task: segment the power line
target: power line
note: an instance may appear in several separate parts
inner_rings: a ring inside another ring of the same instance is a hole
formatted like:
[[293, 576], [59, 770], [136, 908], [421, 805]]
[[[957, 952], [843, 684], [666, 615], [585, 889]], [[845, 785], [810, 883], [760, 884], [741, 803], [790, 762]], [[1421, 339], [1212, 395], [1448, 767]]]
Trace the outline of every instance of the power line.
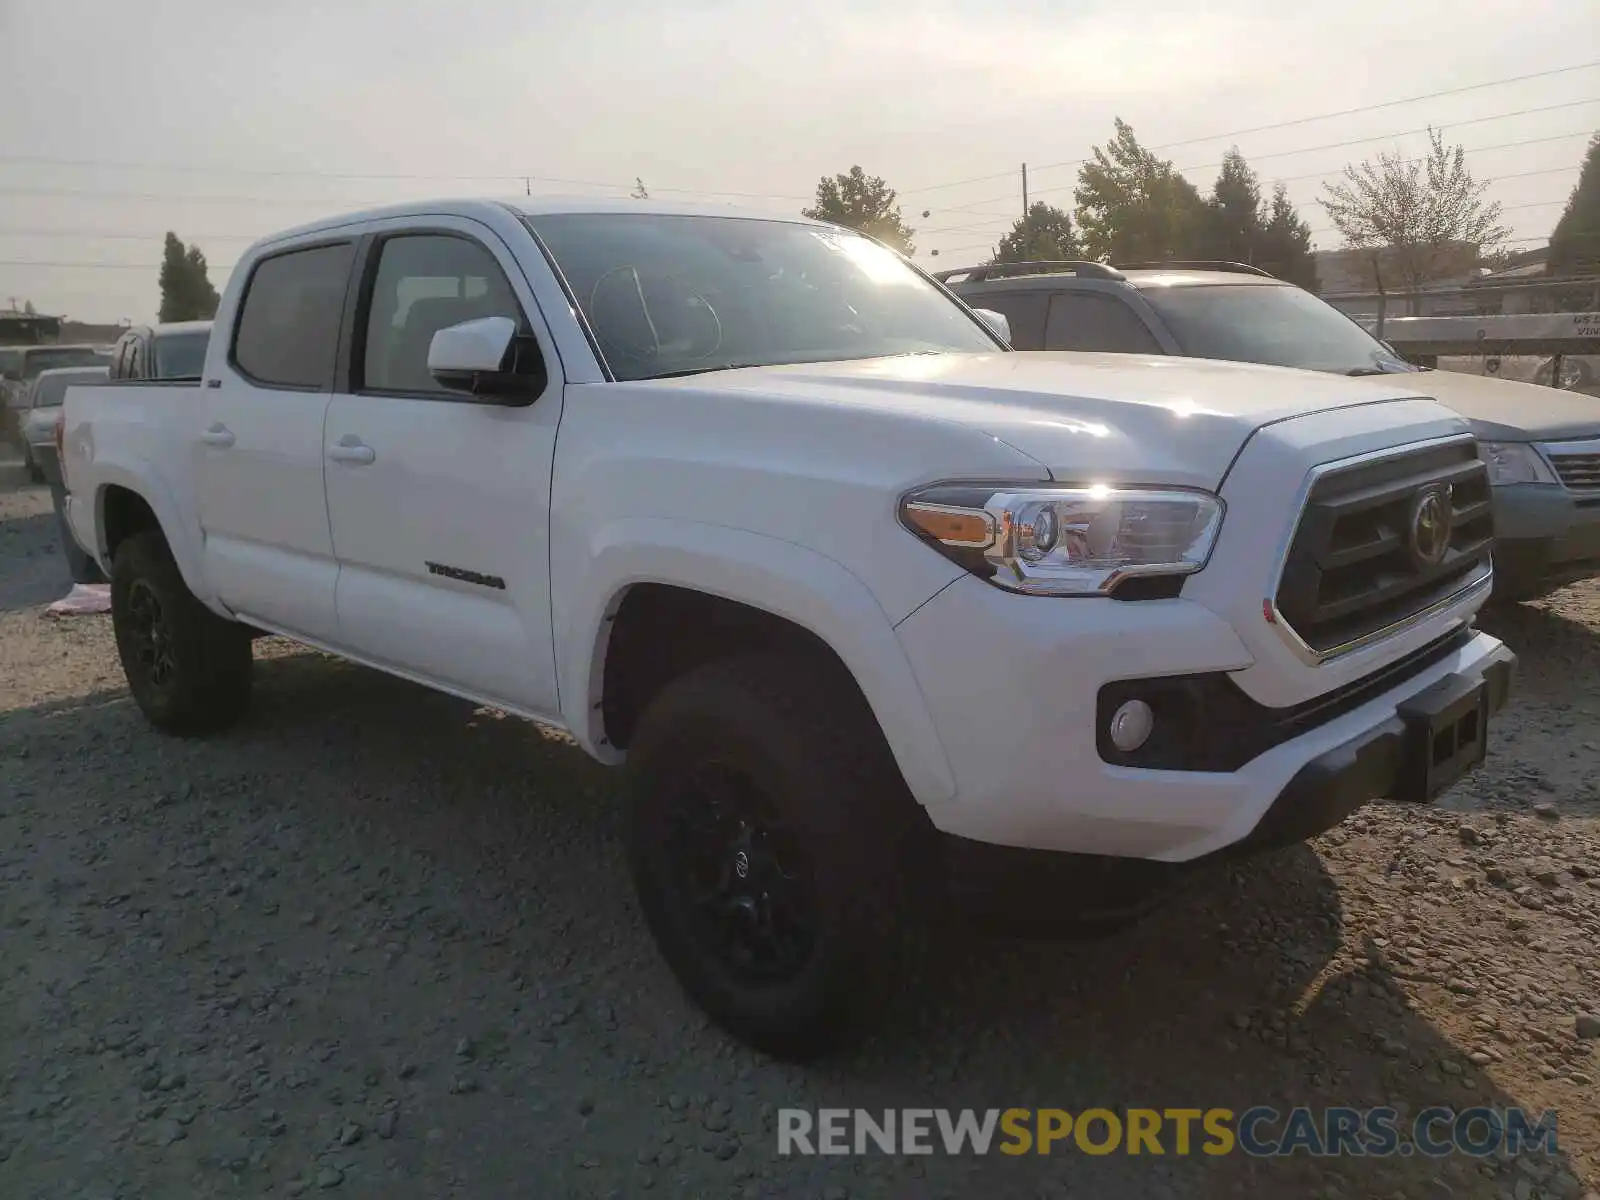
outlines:
[[[0, 260], [0, 267], [27, 268], [72, 268], [95, 269], [129, 269], [151, 271], [158, 271], [161, 264], [149, 263], [127, 263], [84, 261], [4, 260]], [[223, 271], [230, 271], [235, 264], [208, 264], [208, 268]]]
[[[941, 256], [950, 255], [979, 250], [993, 250], [992, 241], [965, 245], [942, 250]], [[1528, 235], [1501, 239], [1504, 245], [1516, 245], [1549, 242], [1549, 235]], [[1580, 237], [1600, 237], [1600, 233], [1579, 233]], [[1331, 232], [1331, 230], [1312, 230], [1311, 233], [1324, 232]]]
[[[92, 261], [36, 260], [0, 260], [0, 267], [24, 268], [111, 269], [159, 270], [161, 264]], [[64, 231], [32, 231], [0, 229], [0, 236], [54, 236], [109, 237], [153, 240], [164, 235], [154, 235], [69, 233]], [[1554, 199], [1503, 205], [1501, 211], [1507, 212], [1562, 205], [1567, 202], [1568, 196]], [[941, 232], [977, 231], [981, 226], [953, 226], [938, 230], [919, 231], [923, 235]], [[989, 242], [956, 247], [941, 251], [946, 254], [959, 253], [967, 250], [991, 248]], [[1504, 239], [1507, 244], [1548, 240], [1547, 235], [1528, 236]], [[206, 235], [213, 240], [253, 238], [258, 235], [214, 235]], [[1311, 235], [1337, 233], [1335, 227], [1316, 227], [1308, 230]], [[1533, 171], [1498, 177], [1507, 178], [1544, 174], [1552, 172]], [[212, 264], [208, 267], [220, 271], [231, 271], [235, 264]]]
[[[130, 269], [156, 271], [160, 269], [160, 263], [130, 263], [126, 262], [39, 260], [0, 260], [0, 267], [17, 267], [103, 269]], [[1567, 197], [1557, 199], [1502, 206], [1502, 211], [1512, 211], [1565, 204]], [[989, 248], [989, 242], [947, 249], [941, 253], [956, 253], [972, 249]], [[1508, 244], [1526, 241], [1545, 241], [1548, 237], [1531, 236], [1504, 239]], [[1332, 227], [1319, 227], [1308, 230], [1313, 235], [1338, 232]], [[236, 264], [212, 264], [208, 267], [220, 271], [231, 271]]]
[[[117, 190], [92, 190], [61, 188], [22, 188], [0, 188], [0, 196], [38, 196], [149, 201], [170, 203], [225, 204], [233, 203], [274, 205], [311, 206], [326, 203], [326, 200], [278, 197], [250, 196], [215, 196], [137, 192]], [[373, 207], [396, 203], [393, 198], [381, 200], [341, 198], [340, 203]]]
[[[0, 196], [27, 196], [148, 201], [159, 201], [168, 203], [285, 205], [290, 206], [326, 206], [330, 201], [329, 197], [307, 198], [259, 196], [226, 196], [128, 191], [116, 189], [90, 189], [17, 187], [0, 189]], [[652, 190], [694, 196], [757, 199], [813, 199], [813, 197], [789, 197], [729, 191], [699, 191], [688, 189], [659, 188]], [[379, 199], [361, 199], [340, 197], [335, 199], [338, 204], [378, 207], [404, 202], [394, 197]]]
[[[1151, 150], [1164, 150], [1292, 127], [1450, 96], [1591, 69], [1600, 65], [1600, 59], [1590, 62], [1452, 88], [1421, 95], [1398, 99], [1243, 129], [1181, 140], [1150, 147]], [[1013, 172], [1007, 172], [905, 190], [900, 194], [911, 194], [953, 187], [994, 178], [1010, 178]], [[1088, 160], [1078, 159], [1045, 164], [1031, 169], [1042, 170], [1079, 165]]]
[[[1562, 134], [1535, 138], [1519, 139], [1487, 146], [1468, 148], [1465, 153], [1481, 154], [1532, 145], [1544, 144], [1581, 137], [1593, 137], [1593, 130], [1583, 130]], [[925, 236], [944, 231], [957, 231], [980, 228], [986, 225], [1003, 223], [1010, 224], [1016, 220], [1014, 215], [996, 215], [989, 217], [985, 214], [974, 214], [985, 216], [985, 220], [933, 229], [926, 229], [919, 231]], [[1379, 141], [1425, 130], [1414, 130], [1355, 141], [1263, 155], [1252, 161], [1258, 161], [1263, 158], [1280, 157], [1317, 150], [1325, 150], [1367, 141]], [[1286, 183], [1329, 177], [1345, 169], [1341, 167], [1330, 170], [1319, 170], [1291, 176], [1273, 176], [1270, 180], [1274, 183]], [[1556, 173], [1569, 170], [1580, 170], [1580, 166], [1545, 169], [1541, 171], [1499, 175], [1486, 179], [1485, 182], [1522, 177], [1535, 174]], [[1077, 185], [1059, 185], [1054, 187], [1039, 189], [1034, 195], [1053, 194], [1071, 189]], [[1179, 168], [1180, 173], [1203, 170], [1222, 165], [1215, 163]], [[1422, 158], [1402, 159], [1407, 164], [1422, 162]], [[1578, 103], [1600, 103], [1599, 98]], [[946, 211], [957, 212], [965, 210], [953, 207]], [[1479, 118], [1477, 123], [1498, 118]], [[1011, 200], [1013, 197], [1001, 197], [1000, 200]]]
[[[637, 186], [636, 181], [616, 182], [516, 174], [480, 174], [339, 173], [310, 170], [207, 167], [190, 164], [154, 164], [38, 156], [6, 156], [0, 156], [0, 165], [37, 166], [236, 176], [259, 178], [306, 178], [342, 182], [456, 182], [540, 183], [558, 186], [603, 188], [630, 191]], [[675, 194], [809, 201], [816, 197], [739, 191], [652, 186], [651, 191]]]
[[[1425, 127], [1315, 146], [1258, 155], [1248, 160], [1252, 162], [1385, 141], [1428, 131]], [[1599, 103], [1600, 96], [1586, 99], [1492, 115], [1449, 124], [1449, 128], [1480, 124]], [[1551, 138], [1527, 139], [1468, 150], [1468, 153], [1479, 153], [1570, 137], [1591, 136], [1594, 130], [1586, 130]], [[947, 211], [971, 211], [988, 204], [1015, 203], [1015, 194], [1008, 194], [972, 201], [965, 205], [951, 205]], [[1341, 169], [1313, 172], [1298, 176], [1278, 177], [1275, 182], [1290, 182], [1297, 179], [1316, 178], [1335, 173]], [[1076, 183], [1032, 189], [1034, 195], [1054, 194], [1076, 188]], [[1219, 162], [1178, 168], [1180, 173], [1221, 167]], [[1092, 158], [1083, 158], [1057, 166], [1087, 164]], [[1409, 158], [1406, 162], [1422, 161]]]
[[[632, 189], [636, 184], [518, 175], [468, 175], [338, 174], [324, 172], [210, 168], [177, 165], [152, 167], [129, 164], [24, 156], [0, 156], [0, 163], [155, 170], [271, 177], [304, 177], [343, 181], [376, 180], [406, 181], [517, 180], [574, 186]], [[112, 189], [0, 187], [0, 195], [195, 203], [309, 206], [325, 204], [327, 198], [312, 198], [229, 195], [199, 195]], [[1371, 143], [1426, 132], [1426, 127], [1258, 155], [1255, 161]], [[1451, 123], [1450, 127], [1481, 124], [1598, 103], [1599, 97], [1510, 111]], [[657, 192], [684, 195], [771, 200], [805, 201], [813, 197], [727, 190], [656, 187]], [[1007, 194], [948, 207], [947, 212], [970, 212], [999, 221], [1013, 218], [975, 211], [984, 205], [1014, 202], [1014, 195]], [[1597, 66], [1599, 62], [1432, 94], [1445, 95]], [[1475, 153], [1586, 135], [1588, 130], [1546, 138], [1521, 140], [1469, 151]], [[1374, 105], [1324, 116], [1340, 116], [1412, 102], [1429, 96]], [[394, 202], [393, 198], [379, 199], [340, 198], [342, 204], [379, 206]], [[1089, 157], [1040, 166], [1034, 171], [1088, 163]], [[1036, 189], [1033, 194], [1054, 194], [1074, 188], [1074, 183]], [[1279, 178], [1277, 183], [1320, 177], [1335, 172], [1329, 171]], [[1265, 129], [1285, 127], [1324, 118], [1318, 116], [1258, 128]], [[975, 182], [992, 178], [1010, 178], [1010, 172], [958, 181]], [[1207, 169], [1221, 164], [1213, 163], [1181, 168], [1183, 172]], [[209, 235], [215, 240], [242, 239], [247, 235]], [[1160, 150], [1191, 143], [1175, 142], [1150, 148]], [[1201, 137], [1190, 142], [1213, 140]]]
[[[0, 228], [0, 237], [64, 237], [90, 239], [148, 241], [161, 241], [165, 236], [165, 232], [140, 233], [52, 229], [24, 229]], [[233, 240], [240, 241], [253, 241], [265, 235], [260, 233], [240, 234], [225, 234], [212, 233], [187, 235], [185, 240], [189, 242]]]
[[[1528, 202], [1501, 206], [1501, 212], [1507, 212], [1562, 205], [1567, 202], [1567, 197], [1555, 200]], [[1333, 227], [1319, 227], [1308, 230], [1311, 234], [1334, 233], [1339, 231]]]
[[[917, 235], [923, 237], [945, 232], [980, 232], [987, 226], [1015, 225], [1017, 218], [1013, 217], [995, 218], [993, 222], [978, 222], [966, 225], [950, 226], [918, 230]], [[1531, 208], [1561, 205], [1567, 202], [1568, 196], [1556, 199], [1507, 205], [1502, 205], [1502, 211], [1514, 211]], [[1520, 177], [1514, 174], [1496, 177], [1502, 179]], [[1522, 174], [1528, 175], [1541, 174], [1550, 172], [1530, 172]], [[1565, 170], [1569, 168], [1557, 168], [1556, 170]]]

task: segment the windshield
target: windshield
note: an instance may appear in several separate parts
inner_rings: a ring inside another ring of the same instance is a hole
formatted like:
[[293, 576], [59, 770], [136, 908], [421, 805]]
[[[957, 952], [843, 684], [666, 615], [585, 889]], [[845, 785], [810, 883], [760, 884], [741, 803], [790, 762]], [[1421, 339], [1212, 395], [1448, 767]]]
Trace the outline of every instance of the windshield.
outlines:
[[615, 379], [634, 380], [743, 366], [842, 360], [917, 353], [994, 352], [1002, 349], [974, 318], [880, 244], [850, 233], [791, 222], [703, 216], [609, 213], [539, 216], [527, 218], [565, 276]]
[[201, 330], [192, 332], [157, 334], [154, 340], [155, 362], [154, 378], [181, 379], [198, 378], [203, 374], [209, 331]]
[[27, 355], [24, 368], [24, 379], [36, 379], [42, 371], [65, 367], [102, 365], [109, 362], [109, 355], [89, 347], [34, 348]]
[[1245, 284], [1151, 287], [1140, 292], [1167, 324], [1184, 355], [1344, 373], [1382, 373], [1414, 370], [1342, 313], [1310, 293], [1294, 286]]
[[109, 373], [106, 368], [86, 368], [81, 370], [65, 370], [43, 375], [35, 382], [30, 392], [31, 408], [59, 407], [63, 402], [68, 387], [95, 383], [105, 381]]

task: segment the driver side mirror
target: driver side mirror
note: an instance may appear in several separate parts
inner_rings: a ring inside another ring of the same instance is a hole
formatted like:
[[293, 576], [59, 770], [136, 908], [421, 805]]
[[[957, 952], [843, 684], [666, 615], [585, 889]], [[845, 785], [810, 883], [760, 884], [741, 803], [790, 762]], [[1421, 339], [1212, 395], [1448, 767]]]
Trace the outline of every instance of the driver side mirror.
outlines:
[[974, 312], [987, 326], [1005, 342], [1008, 348], [1011, 344], [1011, 332], [1008, 319], [1005, 315], [997, 311], [983, 308], [974, 308]]
[[532, 337], [519, 333], [517, 322], [508, 317], [492, 316], [471, 320], [439, 330], [431, 337], [427, 362], [429, 373], [441, 387], [468, 394], [484, 403], [514, 406], [530, 405], [544, 389], [547, 380], [537, 344]]

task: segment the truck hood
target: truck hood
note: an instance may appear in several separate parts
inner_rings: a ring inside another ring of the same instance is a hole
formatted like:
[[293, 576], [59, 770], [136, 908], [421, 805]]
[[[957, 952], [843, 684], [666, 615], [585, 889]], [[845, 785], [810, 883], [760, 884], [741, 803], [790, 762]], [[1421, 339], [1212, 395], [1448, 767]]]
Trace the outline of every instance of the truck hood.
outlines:
[[1424, 397], [1429, 376], [1406, 374], [1387, 384], [1277, 367], [1176, 357], [1066, 352], [1029, 352], [982, 355], [917, 355], [839, 362], [733, 369], [635, 385], [737, 395], [774, 402], [849, 406], [969, 427], [1009, 445], [1064, 479], [1067, 465], [1078, 475], [1091, 462], [1097, 479], [1177, 483], [1215, 488], [1247, 438], [1263, 425], [1328, 410]]
[[1469, 420], [1475, 435], [1484, 440], [1505, 441], [1561, 440], [1600, 436], [1600, 398], [1534, 384], [1435, 369], [1405, 377], [1417, 393], [1429, 395]]

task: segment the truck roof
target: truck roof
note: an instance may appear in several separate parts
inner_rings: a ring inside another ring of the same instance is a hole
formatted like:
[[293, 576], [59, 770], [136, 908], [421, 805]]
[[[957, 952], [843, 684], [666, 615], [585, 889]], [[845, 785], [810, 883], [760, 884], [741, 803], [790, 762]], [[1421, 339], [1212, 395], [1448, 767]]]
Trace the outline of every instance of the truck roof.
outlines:
[[481, 219], [511, 213], [518, 216], [538, 216], [560, 214], [633, 213], [682, 216], [715, 216], [727, 218], [777, 221], [826, 227], [825, 223], [798, 216], [750, 210], [736, 206], [579, 195], [494, 198], [451, 198], [410, 202], [336, 215], [272, 234], [257, 244], [263, 245], [311, 233], [337, 230], [347, 225], [398, 217], [456, 216]]

